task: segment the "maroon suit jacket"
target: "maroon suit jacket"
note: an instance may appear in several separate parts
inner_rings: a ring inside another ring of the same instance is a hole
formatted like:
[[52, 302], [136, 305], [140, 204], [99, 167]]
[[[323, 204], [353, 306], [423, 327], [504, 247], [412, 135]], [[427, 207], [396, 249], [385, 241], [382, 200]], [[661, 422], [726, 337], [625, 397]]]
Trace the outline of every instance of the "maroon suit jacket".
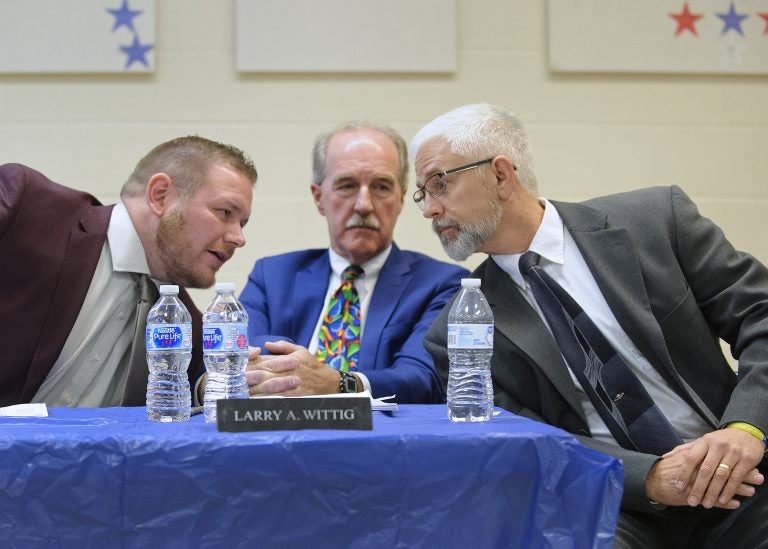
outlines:
[[[0, 405], [30, 402], [57, 359], [80, 311], [102, 250], [113, 206], [103, 206], [93, 196], [54, 183], [39, 172], [18, 164], [0, 165], [0, 325], [0, 341], [4, 342], [0, 363]], [[193, 341], [201, 341], [201, 314], [183, 288], [179, 294], [193, 316]], [[201, 345], [193, 345], [193, 359], [189, 369], [190, 379], [195, 380], [202, 367]], [[126, 402], [125, 405], [143, 405], [143, 402]]]

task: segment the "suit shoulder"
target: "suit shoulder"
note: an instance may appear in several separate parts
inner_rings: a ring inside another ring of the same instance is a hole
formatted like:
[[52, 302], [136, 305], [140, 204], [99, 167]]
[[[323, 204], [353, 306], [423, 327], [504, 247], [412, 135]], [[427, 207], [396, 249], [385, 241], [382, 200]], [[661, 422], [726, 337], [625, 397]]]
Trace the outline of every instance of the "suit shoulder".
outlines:
[[672, 196], [676, 194], [685, 196], [685, 193], [678, 186], [655, 186], [638, 189], [597, 197], [584, 201], [583, 204], [602, 208], [612, 207], [623, 208], [629, 207], [630, 208], [647, 205], [657, 205], [661, 203], [667, 203], [671, 202]]
[[436, 259], [423, 253], [413, 251], [403, 250], [400, 253], [407, 258], [413, 269], [418, 270], [440, 271], [449, 274], [459, 274], [463, 276], [470, 274], [468, 270], [460, 265]]
[[256, 264], [263, 264], [272, 268], [277, 268], [295, 265], [302, 265], [320, 258], [327, 253], [327, 248], [312, 249], [298, 250], [281, 254], [262, 257], [256, 260]]
[[607, 214], [612, 222], [621, 223], [626, 223], [632, 220], [672, 218], [676, 199], [681, 199], [688, 204], [692, 202], [682, 189], [676, 186], [658, 186], [645, 188], [598, 197], [584, 201], [582, 205], [591, 207]]

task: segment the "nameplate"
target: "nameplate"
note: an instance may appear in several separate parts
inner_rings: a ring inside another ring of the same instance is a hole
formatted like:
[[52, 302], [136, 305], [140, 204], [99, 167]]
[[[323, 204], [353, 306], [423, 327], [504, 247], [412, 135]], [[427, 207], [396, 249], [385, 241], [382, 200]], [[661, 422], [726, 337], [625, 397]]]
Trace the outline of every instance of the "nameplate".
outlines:
[[332, 429], [372, 430], [372, 419], [370, 399], [357, 397], [338, 397], [274, 398], [265, 397], [249, 399], [221, 399], [217, 401], [217, 431], [236, 432], [274, 430]]

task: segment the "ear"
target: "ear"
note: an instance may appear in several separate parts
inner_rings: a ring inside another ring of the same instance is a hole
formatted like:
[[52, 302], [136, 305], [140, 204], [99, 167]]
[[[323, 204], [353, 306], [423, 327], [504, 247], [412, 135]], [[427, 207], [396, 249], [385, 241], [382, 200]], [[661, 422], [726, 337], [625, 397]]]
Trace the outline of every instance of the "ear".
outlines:
[[496, 177], [496, 185], [499, 196], [502, 200], [506, 199], [514, 192], [518, 190], [519, 182], [517, 178], [515, 166], [511, 159], [503, 155], [496, 156], [491, 164], [494, 173]]
[[321, 184], [315, 183], [311, 183], [311, 192], [318, 211], [321, 215], [325, 216], [325, 212], [324, 207], [321, 200], [322, 196], [322, 188]]
[[170, 177], [164, 173], [157, 173], [152, 176], [147, 183], [145, 192], [145, 196], [147, 203], [150, 208], [156, 215], [160, 216], [167, 210], [172, 207], [172, 205], [178, 198], [178, 193], [172, 182]]

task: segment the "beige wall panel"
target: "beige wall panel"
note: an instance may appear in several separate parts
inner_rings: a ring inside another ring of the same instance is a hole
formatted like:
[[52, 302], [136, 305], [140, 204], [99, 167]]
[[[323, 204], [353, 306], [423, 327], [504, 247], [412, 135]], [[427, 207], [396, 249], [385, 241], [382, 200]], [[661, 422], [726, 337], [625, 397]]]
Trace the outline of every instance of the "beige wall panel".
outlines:
[[[500, 103], [518, 112], [529, 129], [542, 195], [560, 199], [580, 199], [652, 184], [679, 184], [698, 201], [703, 212], [721, 224], [735, 245], [768, 262], [768, 247], [764, 242], [768, 163], [768, 77], [744, 76], [552, 74], [548, 68], [546, 8], [542, 0], [457, 0], [457, 68], [455, 74], [237, 74], [234, 55], [234, 3], [211, 0], [163, 0], [157, 3], [157, 67], [154, 75], [0, 75], [0, 162], [22, 161], [62, 182], [92, 192], [104, 201], [112, 201], [137, 159], [158, 142], [180, 135], [194, 133], [236, 144], [253, 156], [261, 175], [254, 194], [253, 217], [246, 229], [247, 244], [221, 271], [220, 279], [243, 285], [256, 257], [327, 243], [326, 228], [311, 200], [308, 188], [311, 177], [311, 147], [316, 133], [352, 118], [371, 118], [390, 123], [408, 139], [429, 119], [460, 104], [476, 101]], [[447, 259], [427, 222], [409, 199], [414, 186], [412, 173], [407, 201], [395, 234], [400, 246]], [[211, 298], [208, 290], [194, 294], [202, 307]], [[478, 254], [464, 263], [471, 269], [483, 259]], [[424, 31], [440, 32], [427, 24]]]

